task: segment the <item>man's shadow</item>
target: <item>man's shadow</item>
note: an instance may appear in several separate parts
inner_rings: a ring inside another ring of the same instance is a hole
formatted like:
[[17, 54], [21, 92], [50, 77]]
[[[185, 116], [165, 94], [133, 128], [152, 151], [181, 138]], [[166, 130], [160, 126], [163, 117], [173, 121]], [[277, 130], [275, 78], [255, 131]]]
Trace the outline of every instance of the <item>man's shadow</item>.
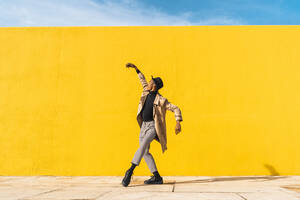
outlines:
[[[250, 180], [263, 182], [264, 181], [268, 181], [280, 179], [288, 177], [286, 176], [279, 176], [279, 174], [273, 166], [268, 164], [264, 164], [264, 167], [268, 169], [270, 171], [271, 175], [255, 176], [237, 176], [223, 177], [219, 177], [204, 179], [198, 179], [182, 181], [168, 180], [164, 181], [163, 185], [171, 185], [178, 184], [197, 183], [209, 183], [216, 182], [233, 181]], [[143, 183], [144, 180], [137, 179], [132, 182], [136, 184], [132, 185], [130, 186], [132, 187], [140, 186], [144, 186], [147, 185]]]

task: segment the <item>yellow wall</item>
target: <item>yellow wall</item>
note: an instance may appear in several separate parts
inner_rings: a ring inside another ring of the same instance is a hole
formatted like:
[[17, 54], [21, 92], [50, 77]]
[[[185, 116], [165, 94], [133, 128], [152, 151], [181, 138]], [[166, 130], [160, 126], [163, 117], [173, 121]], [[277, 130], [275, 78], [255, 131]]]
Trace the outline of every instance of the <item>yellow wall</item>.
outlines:
[[[163, 77], [164, 85], [160, 93], [182, 109], [182, 133], [175, 135], [175, 119], [172, 112], [167, 112], [167, 127], [168, 149], [163, 155], [158, 141], [151, 143], [150, 151], [154, 157], [161, 175], [249, 175], [277, 174], [284, 175], [300, 174], [300, 56], [300, 26], [200, 26], [154, 27], [145, 27], [42, 27], [20, 28], [0, 28], [0, 175], [124, 175], [138, 146], [139, 127], [136, 118], [137, 106], [142, 89], [135, 70], [126, 68], [125, 63], [130, 62], [136, 63], [149, 81], [151, 75]], [[140, 166], [135, 169], [135, 175], [151, 175], [143, 159]]]

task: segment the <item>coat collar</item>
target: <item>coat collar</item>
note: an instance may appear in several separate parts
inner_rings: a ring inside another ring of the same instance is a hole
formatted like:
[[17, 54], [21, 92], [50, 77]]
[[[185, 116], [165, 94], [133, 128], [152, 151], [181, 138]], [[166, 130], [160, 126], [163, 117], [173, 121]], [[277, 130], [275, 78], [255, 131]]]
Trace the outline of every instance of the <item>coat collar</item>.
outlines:
[[160, 104], [158, 104], [159, 102], [159, 97], [160, 95], [157, 91], [157, 94], [153, 103], [153, 104], [158, 105]]
[[[158, 105], [159, 105], [159, 99], [161, 95], [157, 90], [157, 94], [153, 103], [153, 104]], [[147, 91], [147, 95], [150, 91], [150, 90], [145, 90]]]

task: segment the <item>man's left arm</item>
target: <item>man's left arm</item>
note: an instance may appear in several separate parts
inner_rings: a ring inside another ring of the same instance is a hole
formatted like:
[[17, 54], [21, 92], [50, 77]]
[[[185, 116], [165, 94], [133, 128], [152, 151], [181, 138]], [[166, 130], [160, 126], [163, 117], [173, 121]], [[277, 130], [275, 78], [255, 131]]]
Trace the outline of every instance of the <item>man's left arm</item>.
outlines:
[[181, 111], [179, 107], [171, 103], [167, 100], [166, 101], [166, 109], [172, 111], [174, 113], [176, 121], [175, 133], [178, 134], [180, 131], [181, 133], [181, 127], [180, 122], [183, 121]]

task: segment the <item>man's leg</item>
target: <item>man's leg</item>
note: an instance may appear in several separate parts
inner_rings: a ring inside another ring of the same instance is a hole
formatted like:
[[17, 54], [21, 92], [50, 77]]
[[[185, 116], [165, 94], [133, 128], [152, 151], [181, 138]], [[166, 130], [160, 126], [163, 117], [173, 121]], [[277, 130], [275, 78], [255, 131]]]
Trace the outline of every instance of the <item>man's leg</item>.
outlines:
[[157, 169], [156, 164], [152, 155], [149, 151], [150, 147], [150, 144], [149, 144], [146, 149], [144, 156], [143, 156], [145, 161], [146, 161], [148, 168], [150, 169], [151, 173], [155, 173], [153, 172], [157, 171]]
[[[144, 130], [140, 130], [142, 131], [141, 133], [139, 143], [140, 141], [140, 145], [133, 158], [131, 162], [132, 163], [138, 165], [140, 164], [141, 160], [145, 154], [146, 151], [148, 147], [151, 142], [155, 137], [155, 134], [153, 134], [153, 131], [151, 127], [152, 126], [146, 125]], [[152, 165], [154, 164], [151, 164], [152, 169], [153, 168]]]
[[[122, 181], [123, 186], [127, 187], [130, 182], [131, 178], [133, 174], [133, 172], [136, 166], [139, 165], [139, 159], [140, 155], [138, 154], [143, 153], [138, 150], [135, 154], [134, 157], [131, 162], [132, 163], [131, 167], [127, 170], [124, 177]], [[143, 123], [140, 130], [139, 142], [141, 145], [144, 138], [144, 133], [146, 129], [145, 129], [146, 127], [144, 123]]]
[[[131, 162], [132, 164], [131, 168], [126, 172], [122, 182], [123, 185], [126, 186], [130, 183], [130, 179], [133, 173], [133, 169], [140, 164], [140, 162], [143, 156], [144, 156], [147, 149], [152, 140], [155, 138], [156, 134], [155, 130], [154, 121], [150, 122], [148, 122], [144, 123], [144, 121], [140, 131], [139, 141], [140, 145], [133, 158]], [[150, 165], [152, 170], [153, 169], [154, 169], [155, 164], [151, 163]], [[157, 170], [154, 174], [158, 174]]]
[[[144, 155], [144, 158], [151, 172], [152, 174], [153, 172], [154, 178], [153, 176], [149, 179], [144, 181], [145, 184], [161, 184], [163, 183], [163, 179], [158, 172], [157, 169], [155, 162], [152, 155], [151, 155], [149, 151], [150, 147], [150, 142], [149, 145], [148, 145]], [[150, 131], [151, 131], [151, 135], [154, 135], [154, 138], [156, 135], [156, 131], [154, 126], [153, 125]]]

